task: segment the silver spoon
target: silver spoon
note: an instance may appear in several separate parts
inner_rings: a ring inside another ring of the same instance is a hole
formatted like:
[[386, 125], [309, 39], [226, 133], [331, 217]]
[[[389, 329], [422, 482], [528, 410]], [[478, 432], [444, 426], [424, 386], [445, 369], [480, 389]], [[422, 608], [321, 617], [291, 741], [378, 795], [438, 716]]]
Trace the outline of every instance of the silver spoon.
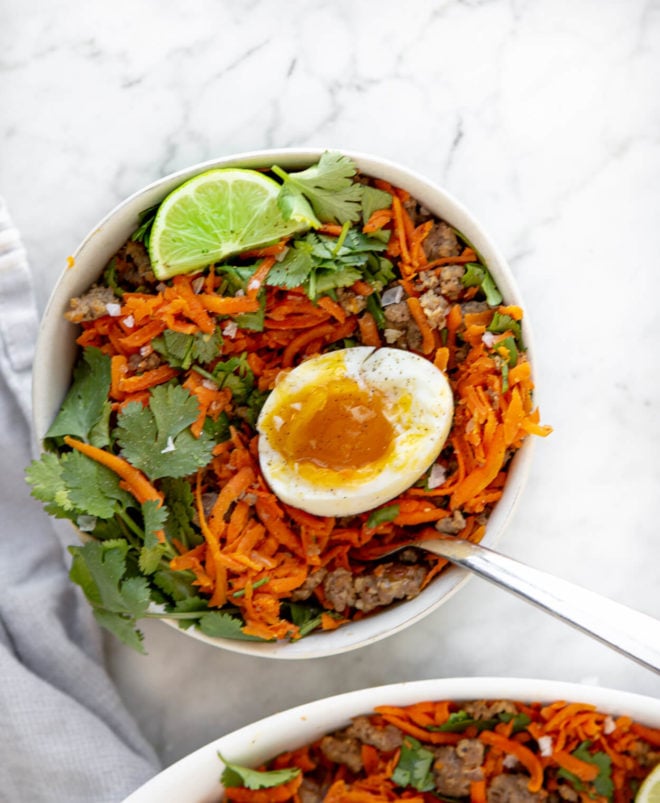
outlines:
[[527, 565], [483, 546], [454, 537], [439, 535], [437, 539], [407, 544], [391, 551], [398, 551], [406, 546], [414, 546], [441, 556], [511, 592], [592, 636], [655, 672], [660, 673], [660, 621], [650, 616], [613, 601], [601, 595]]

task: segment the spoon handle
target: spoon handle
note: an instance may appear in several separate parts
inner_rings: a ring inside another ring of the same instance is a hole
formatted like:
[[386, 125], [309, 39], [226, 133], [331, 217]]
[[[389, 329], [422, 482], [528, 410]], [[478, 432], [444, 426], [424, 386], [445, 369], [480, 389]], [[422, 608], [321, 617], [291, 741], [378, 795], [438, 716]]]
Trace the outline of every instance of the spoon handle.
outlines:
[[445, 537], [424, 542], [418, 545], [463, 567], [515, 594], [601, 641], [650, 669], [660, 673], [660, 621], [598, 594], [474, 543], [450, 537]]

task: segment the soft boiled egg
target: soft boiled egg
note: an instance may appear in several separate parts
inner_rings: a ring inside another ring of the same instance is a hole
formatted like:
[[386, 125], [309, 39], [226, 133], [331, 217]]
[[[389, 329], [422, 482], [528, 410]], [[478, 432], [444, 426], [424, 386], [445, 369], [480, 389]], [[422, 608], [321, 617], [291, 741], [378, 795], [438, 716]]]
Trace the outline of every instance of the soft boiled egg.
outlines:
[[416, 482], [437, 458], [448, 436], [453, 416], [453, 398], [446, 376], [428, 360], [408, 351], [390, 348], [356, 347], [330, 352], [303, 362], [280, 380], [264, 404], [258, 421], [260, 466], [266, 480], [280, 501], [318, 516], [347, 516], [370, 510], [392, 499]]

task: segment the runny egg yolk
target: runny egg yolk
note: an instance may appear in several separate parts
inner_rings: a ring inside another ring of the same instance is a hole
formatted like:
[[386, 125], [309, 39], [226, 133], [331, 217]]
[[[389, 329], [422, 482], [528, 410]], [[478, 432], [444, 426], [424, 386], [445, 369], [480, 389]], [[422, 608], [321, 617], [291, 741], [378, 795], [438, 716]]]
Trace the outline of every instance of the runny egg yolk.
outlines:
[[318, 516], [349, 516], [371, 510], [395, 497], [416, 482], [438, 457], [449, 432], [453, 413], [453, 398], [447, 379], [432, 363], [419, 355], [397, 349], [359, 346], [326, 353], [305, 361], [280, 378], [263, 406], [257, 423], [259, 460], [265, 481], [282, 502]]
[[290, 461], [311, 463], [319, 467], [339, 472], [363, 467], [381, 460], [391, 451], [395, 430], [385, 414], [385, 400], [382, 393], [375, 389], [365, 390], [350, 378], [340, 378], [325, 385], [295, 395], [279, 408], [273, 419], [270, 440], [279, 453]]

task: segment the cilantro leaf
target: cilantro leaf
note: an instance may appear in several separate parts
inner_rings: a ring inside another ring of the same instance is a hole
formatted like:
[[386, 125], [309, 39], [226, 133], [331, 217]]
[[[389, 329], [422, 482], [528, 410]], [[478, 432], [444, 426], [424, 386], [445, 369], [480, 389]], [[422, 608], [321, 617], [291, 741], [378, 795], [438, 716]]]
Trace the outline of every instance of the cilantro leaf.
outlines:
[[381, 290], [393, 282], [396, 278], [392, 262], [386, 258], [372, 252], [369, 257], [364, 268], [365, 279], [379, 290]]
[[487, 328], [489, 332], [498, 333], [502, 333], [510, 331], [513, 335], [519, 348], [523, 348], [522, 337], [522, 330], [520, 322], [509, 315], [496, 311], [493, 316], [491, 322]]
[[264, 639], [243, 633], [242, 628], [244, 624], [241, 620], [225, 612], [214, 611], [205, 614], [199, 619], [198, 626], [203, 633], [208, 636], [238, 640], [253, 641], [264, 641]]
[[598, 795], [611, 799], [614, 792], [614, 785], [611, 776], [611, 758], [605, 753], [599, 751], [593, 754], [589, 752], [590, 742], [584, 741], [573, 751], [572, 755], [583, 761], [597, 766], [599, 771], [597, 777], [593, 780], [594, 789]]
[[192, 525], [195, 512], [194, 498], [190, 484], [181, 478], [163, 478], [160, 487], [165, 496], [165, 504], [169, 513], [165, 528], [169, 538], [176, 538], [188, 548], [195, 546], [204, 540]]
[[35, 498], [44, 503], [45, 510], [51, 515], [60, 518], [72, 518], [73, 506], [70, 500], [67, 487], [62, 475], [62, 462], [54, 453], [47, 452], [42, 454], [39, 460], [33, 460], [26, 470], [26, 480], [32, 486], [31, 495]]
[[126, 644], [143, 653], [142, 636], [135, 628], [136, 620], [146, 613], [150, 603], [150, 593], [147, 579], [138, 577], [126, 577], [126, 556], [129, 549], [128, 542], [121, 540], [100, 542], [90, 541], [81, 546], [68, 547], [73, 559], [69, 578], [81, 587], [94, 610], [94, 614], [100, 624], [110, 630]]
[[77, 451], [64, 454], [61, 458], [62, 479], [67, 489], [69, 499], [73, 507], [80, 512], [103, 519], [110, 519], [121, 508], [126, 508], [136, 504], [131, 494], [120, 487], [120, 478], [111, 470]]
[[259, 771], [229, 762], [218, 752], [219, 757], [225, 766], [221, 776], [221, 782], [226, 788], [237, 787], [245, 787], [252, 790], [271, 788], [279, 786], [292, 780], [300, 774], [301, 770], [295, 767], [268, 771]]
[[505, 712], [499, 712], [495, 717], [478, 719], [471, 716], [464, 709], [450, 714], [446, 722], [437, 726], [427, 726], [427, 730], [434, 732], [443, 732], [460, 733], [465, 731], [469, 727], [475, 727], [479, 732], [485, 730], [492, 730], [498, 724], [503, 722], [507, 723], [513, 720], [513, 724], [512, 733], [516, 733], [525, 728], [531, 721], [528, 715], [521, 712], [516, 714]]
[[152, 389], [148, 406], [143, 407], [141, 403], [130, 403], [119, 413], [116, 433], [123, 457], [153, 480], [162, 477], [181, 477], [192, 473], [198, 468], [205, 466], [211, 460], [213, 444], [203, 431], [198, 439], [190, 432], [190, 425], [196, 420], [198, 413], [198, 402], [184, 387], [169, 385], [160, 385]]
[[267, 284], [289, 288], [303, 286], [307, 294], [312, 300], [337, 288], [349, 286], [359, 279], [363, 278], [365, 269], [374, 259], [378, 260], [377, 254], [387, 247], [381, 240], [366, 235], [354, 228], [347, 228], [340, 238], [310, 232], [304, 237], [296, 240], [283, 259], [270, 270], [267, 280]]
[[349, 158], [339, 153], [326, 151], [322, 155], [318, 163], [302, 171], [289, 174], [275, 165], [271, 170], [284, 181], [278, 200], [284, 215], [290, 217], [295, 206], [297, 197], [301, 195], [309, 201], [315, 214], [322, 222], [343, 223], [347, 221], [355, 222], [360, 218], [363, 186], [353, 180], [356, 174], [356, 166]]
[[169, 546], [166, 542], [160, 541], [156, 533], [163, 530], [167, 517], [167, 509], [163, 506], [159, 506], [156, 500], [149, 500], [142, 504], [142, 509], [144, 521], [144, 543], [140, 551], [139, 562], [140, 570], [147, 575], [153, 574], [159, 566], [162, 557], [168, 552]]
[[303, 240], [295, 240], [292, 247], [288, 249], [284, 258], [273, 266], [269, 272], [266, 281], [268, 285], [292, 289], [303, 285], [314, 267], [310, 246]]
[[142, 632], [135, 627], [135, 621], [129, 617], [121, 615], [102, 609], [94, 608], [93, 613], [94, 617], [98, 624], [116, 637], [124, 644], [142, 654], [146, 653], [142, 643], [144, 637]]
[[362, 202], [362, 217], [365, 225], [373, 213], [378, 210], [391, 207], [392, 201], [392, 197], [390, 193], [371, 186], [363, 185], [361, 204]]
[[111, 441], [110, 430], [110, 420], [112, 412], [112, 403], [107, 399], [103, 406], [100, 417], [90, 430], [89, 435], [89, 443], [99, 448], [104, 448], [110, 445]]
[[309, 282], [307, 293], [313, 300], [337, 288], [348, 287], [352, 285], [362, 277], [361, 271], [354, 267], [347, 266], [334, 270], [322, 270], [316, 271], [313, 275], [313, 281]]
[[523, 712], [518, 712], [516, 715], [508, 712], [500, 712], [498, 715], [499, 720], [507, 723], [513, 720], [513, 725], [511, 733], [515, 734], [526, 729], [526, 728], [532, 721], [530, 717]]
[[435, 755], [429, 750], [423, 747], [419, 741], [409, 736], [405, 736], [403, 742], [398, 763], [390, 779], [398, 786], [405, 787], [411, 786], [417, 790], [423, 792], [435, 789], [435, 784], [431, 768]]
[[211, 362], [219, 355], [222, 344], [222, 336], [218, 328], [211, 334], [200, 332], [193, 334], [187, 334], [167, 329], [160, 336], [153, 339], [152, 344], [155, 350], [162, 355], [167, 362], [174, 367], [188, 369], [195, 363], [205, 364]]
[[499, 305], [502, 301], [502, 297], [489, 271], [483, 266], [477, 263], [467, 263], [465, 266], [465, 272], [461, 280], [464, 287], [479, 286], [485, 294], [487, 304], [492, 307]]
[[243, 313], [236, 315], [234, 319], [239, 328], [254, 331], [263, 331], [265, 322], [265, 314], [266, 298], [265, 293], [262, 289], [257, 296], [259, 304], [259, 308], [255, 311], [247, 313]]
[[315, 630], [321, 625], [323, 609], [317, 605], [310, 601], [304, 602], [295, 602], [287, 601], [283, 603], [283, 608], [287, 613], [287, 618], [299, 628], [298, 634], [298, 638], [302, 638]]
[[[198, 596], [198, 588], [192, 584], [195, 578], [192, 572], [160, 568], [152, 575], [151, 579], [155, 586], [169, 598], [175, 601], [174, 611], [204, 610], [208, 608], [207, 601]], [[183, 604], [194, 603], [199, 607], [187, 607]]]
[[25, 472], [28, 483], [32, 485], [32, 495], [44, 503], [45, 509], [49, 514], [59, 518], [69, 518], [75, 521], [81, 514], [108, 520], [120, 509], [134, 505], [134, 498], [119, 486], [119, 479], [116, 474], [105, 467], [76, 451], [66, 453], [59, 457], [52, 453], [44, 453], [38, 461], [33, 461]]
[[46, 434], [46, 439], [69, 435], [88, 441], [92, 429], [106, 413], [106, 406], [111, 380], [110, 370], [111, 358], [98, 349], [89, 347], [85, 349], [74, 371], [73, 383], [66, 396], [58, 415]]

